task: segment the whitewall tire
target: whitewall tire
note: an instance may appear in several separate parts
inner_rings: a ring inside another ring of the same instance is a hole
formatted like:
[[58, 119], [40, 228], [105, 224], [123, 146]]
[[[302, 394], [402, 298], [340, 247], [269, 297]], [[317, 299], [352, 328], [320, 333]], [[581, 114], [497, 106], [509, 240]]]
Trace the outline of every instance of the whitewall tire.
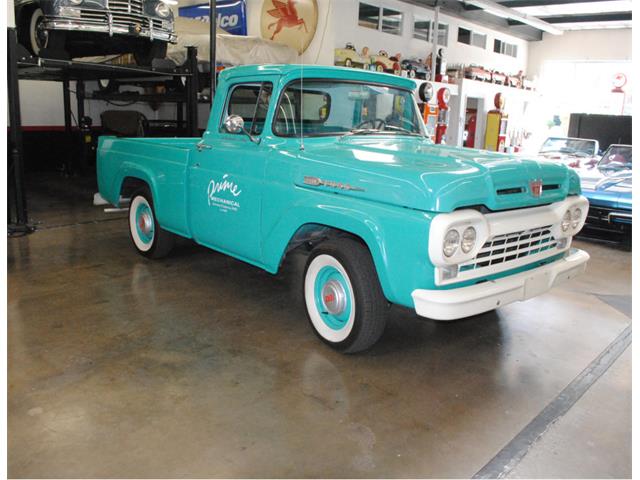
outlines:
[[175, 238], [173, 234], [161, 228], [156, 217], [152, 197], [148, 188], [144, 188], [135, 192], [132, 196], [129, 211], [129, 230], [131, 239], [137, 251], [143, 255], [152, 258], [160, 258], [165, 256], [172, 250], [175, 240]]
[[372, 258], [366, 246], [354, 239], [348, 238], [341, 238], [320, 243], [311, 253], [305, 268], [303, 287], [303, 294], [309, 322], [315, 332], [321, 340], [337, 350], [346, 353], [354, 353], [367, 349], [377, 342], [384, 330], [386, 308], [388, 304], [382, 292]]

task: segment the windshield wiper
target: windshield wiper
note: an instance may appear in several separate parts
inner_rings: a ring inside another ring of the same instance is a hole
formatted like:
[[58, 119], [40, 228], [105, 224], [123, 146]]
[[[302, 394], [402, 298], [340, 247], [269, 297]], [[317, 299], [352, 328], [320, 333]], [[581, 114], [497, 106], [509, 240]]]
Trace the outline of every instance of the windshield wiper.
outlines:
[[393, 125], [385, 125], [384, 130], [389, 130], [401, 132], [401, 133], [414, 136], [418, 136], [422, 137], [422, 135], [416, 132], [412, 132], [412, 131], [405, 128]]
[[347, 136], [358, 135], [366, 135], [382, 133], [384, 131], [377, 129], [370, 129], [372, 128], [367, 129], [359, 128], [361, 129], [355, 128], [345, 133], [340, 137], [343, 138]]

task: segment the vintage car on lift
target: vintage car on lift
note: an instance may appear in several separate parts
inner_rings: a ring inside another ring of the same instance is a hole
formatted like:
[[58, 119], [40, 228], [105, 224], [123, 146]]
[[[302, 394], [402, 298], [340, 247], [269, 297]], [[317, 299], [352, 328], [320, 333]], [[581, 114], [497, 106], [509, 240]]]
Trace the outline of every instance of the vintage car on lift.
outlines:
[[617, 231], [623, 233], [630, 233], [632, 224], [632, 145], [613, 144], [607, 149], [598, 163], [594, 165], [587, 165], [577, 170], [580, 176], [583, 194], [589, 200], [589, 210], [587, 218], [587, 225], [591, 228]]
[[166, 0], [15, 0], [16, 24], [20, 43], [36, 56], [67, 56], [72, 58], [114, 54], [133, 53], [137, 63], [141, 65], [150, 65], [154, 58], [164, 58], [168, 44], [176, 41], [173, 12]]
[[541, 159], [559, 162], [573, 168], [577, 168], [584, 165], [595, 165], [599, 159], [599, 143], [597, 140], [589, 139], [562, 137], [549, 137], [544, 142], [538, 154]]
[[484, 151], [433, 144], [427, 136], [414, 96], [415, 82], [407, 78], [348, 68], [288, 65], [232, 67], [221, 72], [207, 128], [202, 138], [100, 138], [98, 153], [98, 183], [101, 196], [116, 206], [129, 197], [129, 232], [137, 252], [156, 259], [169, 254], [177, 234], [276, 274], [287, 254], [293, 250], [309, 252], [300, 290], [311, 326], [323, 341], [342, 352], [356, 352], [374, 345], [384, 330], [389, 302], [414, 309], [418, 315], [438, 320], [463, 318], [536, 296], [584, 271], [589, 255], [571, 247], [572, 238], [582, 229], [589, 203], [581, 196], [578, 174], [562, 165]]

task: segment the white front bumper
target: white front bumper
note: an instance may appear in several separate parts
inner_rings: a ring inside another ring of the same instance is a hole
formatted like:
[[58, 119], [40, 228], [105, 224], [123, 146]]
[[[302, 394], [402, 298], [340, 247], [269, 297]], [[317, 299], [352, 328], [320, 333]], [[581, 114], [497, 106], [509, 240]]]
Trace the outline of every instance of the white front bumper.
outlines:
[[442, 290], [416, 290], [412, 292], [416, 313], [421, 316], [437, 320], [451, 320], [463, 318], [489, 311], [512, 302], [526, 300], [544, 293], [552, 287], [585, 272], [586, 264], [590, 257], [584, 250], [572, 249], [566, 257], [551, 263], [531, 270], [478, 284], [465, 287]]

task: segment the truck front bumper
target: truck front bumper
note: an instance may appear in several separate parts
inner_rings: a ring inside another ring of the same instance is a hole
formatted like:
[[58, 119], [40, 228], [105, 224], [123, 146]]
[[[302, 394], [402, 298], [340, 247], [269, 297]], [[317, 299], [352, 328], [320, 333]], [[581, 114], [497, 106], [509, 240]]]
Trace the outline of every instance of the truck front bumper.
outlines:
[[437, 320], [453, 320], [467, 317], [489, 311], [513, 302], [527, 300], [543, 293], [558, 284], [571, 279], [585, 271], [589, 256], [584, 250], [572, 249], [564, 258], [531, 270], [497, 279], [465, 287], [448, 289], [430, 290], [417, 289], [412, 292], [416, 313], [421, 316]]

